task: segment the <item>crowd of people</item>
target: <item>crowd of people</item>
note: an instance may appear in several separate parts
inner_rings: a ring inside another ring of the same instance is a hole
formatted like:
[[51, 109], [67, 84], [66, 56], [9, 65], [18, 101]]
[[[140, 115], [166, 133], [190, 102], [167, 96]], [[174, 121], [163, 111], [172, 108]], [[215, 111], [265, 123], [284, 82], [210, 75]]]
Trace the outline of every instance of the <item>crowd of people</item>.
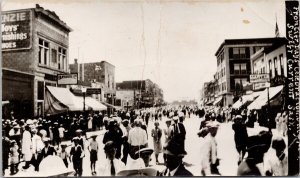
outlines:
[[[257, 122], [257, 116], [255, 112], [243, 110], [237, 111], [230, 108], [186, 106], [167, 106], [126, 111], [118, 111], [111, 115], [100, 113], [92, 113], [85, 116], [81, 115], [49, 116], [43, 118], [20, 120], [12, 117], [3, 121], [2, 125], [3, 131], [3, 175], [10, 166], [10, 175], [18, 173], [21, 160], [25, 162], [22, 169], [26, 170], [32, 165], [35, 171], [39, 172], [39, 165], [47, 156], [54, 155], [59, 156], [67, 169], [72, 162], [75, 176], [82, 176], [83, 169], [81, 164], [87, 150], [90, 155], [90, 166], [92, 175], [109, 176], [130, 176], [135, 175], [158, 176], [193, 176], [191, 172], [186, 169], [183, 159], [187, 153], [185, 148], [186, 132], [184, 121], [192, 115], [196, 115], [201, 121], [198, 136], [204, 138], [200, 168], [203, 176], [212, 175], [221, 175], [218, 169], [220, 162], [217, 151], [218, 144], [215, 138], [222, 123], [232, 123], [232, 128], [235, 134], [234, 138], [239, 156], [237, 175], [273, 175], [280, 176], [287, 175], [287, 161], [286, 144], [284, 140], [286, 129], [283, 125], [286, 113], [279, 114], [276, 118], [277, 128], [282, 136], [274, 136], [270, 130], [261, 132], [254, 136], [248, 136], [247, 127], [254, 127], [254, 123]], [[101, 164], [97, 166], [99, 146], [96, 133], [88, 138], [86, 133], [101, 129], [105, 131], [102, 142], [104, 146], [104, 152], [107, 160], [101, 160]], [[161, 172], [149, 164], [153, 152], [156, 165], [163, 165], [167, 168]], [[64, 140], [72, 140], [72, 145], [64, 144]], [[158, 158], [162, 153], [164, 162], [160, 163]], [[149, 148], [150, 135], [153, 142], [153, 147]], [[148, 130], [150, 122], [154, 124], [153, 129]], [[166, 127], [162, 128], [159, 123], [166, 122]], [[71, 148], [67, 152], [67, 147]], [[260, 163], [264, 163], [262, 168]]]

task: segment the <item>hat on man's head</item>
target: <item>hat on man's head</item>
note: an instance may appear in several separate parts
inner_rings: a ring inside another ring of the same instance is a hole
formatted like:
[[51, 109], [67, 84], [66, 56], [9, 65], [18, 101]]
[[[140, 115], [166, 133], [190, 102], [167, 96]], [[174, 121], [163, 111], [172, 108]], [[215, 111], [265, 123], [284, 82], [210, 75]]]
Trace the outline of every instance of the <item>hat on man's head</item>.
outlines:
[[72, 140], [73, 142], [78, 141], [79, 141], [79, 137], [74, 137]]
[[61, 148], [65, 148], [69, 146], [66, 144], [61, 144], [61, 146], [60, 144]]
[[92, 135], [91, 138], [95, 138], [99, 135]]
[[169, 118], [168, 117], [165, 121], [167, 124], [167, 122], [171, 122], [173, 121]]
[[135, 156], [138, 157], [140, 156], [138, 155], [150, 155], [155, 151], [153, 149], [149, 148], [143, 148], [135, 152]]
[[166, 154], [174, 156], [183, 157], [188, 153], [185, 151], [183, 146], [181, 146], [183, 145], [179, 143], [175, 140], [174, 139], [170, 140], [165, 146], [164, 145], [163, 152]]
[[50, 138], [48, 137], [46, 137], [44, 138], [43, 139], [44, 142], [49, 142], [50, 140]]
[[272, 142], [272, 148], [274, 148], [276, 150], [284, 150], [286, 148], [286, 144], [283, 138], [278, 136], [274, 138]]
[[74, 132], [78, 133], [82, 133], [82, 130], [80, 129], [78, 129]]
[[153, 168], [149, 167], [145, 167], [145, 163], [144, 163], [143, 159], [140, 158], [136, 160], [132, 160], [132, 161], [127, 163], [127, 165], [125, 169], [118, 172], [117, 175], [120, 176], [156, 176], [157, 174], [157, 170]]
[[173, 119], [174, 121], [179, 120], [179, 117], [178, 116], [174, 116]]
[[128, 119], [124, 119], [123, 121], [122, 119], [122, 123], [129, 123], [129, 120]]
[[105, 143], [107, 144], [104, 145], [104, 151], [106, 152], [116, 148], [114, 142], [113, 141], [109, 141]]

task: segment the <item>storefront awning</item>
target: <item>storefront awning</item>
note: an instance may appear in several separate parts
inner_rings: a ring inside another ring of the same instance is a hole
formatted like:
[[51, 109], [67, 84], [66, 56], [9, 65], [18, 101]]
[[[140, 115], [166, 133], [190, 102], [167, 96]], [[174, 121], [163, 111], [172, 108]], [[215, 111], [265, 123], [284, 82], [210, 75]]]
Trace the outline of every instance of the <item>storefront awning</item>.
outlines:
[[242, 96], [242, 100], [240, 99], [233, 104], [232, 107], [232, 108], [237, 109], [238, 109], [245, 104], [251, 102], [257, 98], [262, 92], [254, 92], [248, 95], [244, 95]]
[[[261, 107], [266, 105], [268, 101], [268, 96], [267, 89], [265, 89], [260, 95], [260, 96], [255, 99], [248, 107], [249, 110], [260, 109], [261, 109]], [[269, 89], [269, 99], [271, 100], [278, 94], [282, 91], [283, 87], [283, 85], [279, 85], [281, 86], [271, 87]]]
[[[83, 111], [83, 97], [76, 96], [67, 88], [63, 88], [47, 86], [46, 94], [45, 99], [45, 113], [50, 114], [57, 114], [62, 113], [68, 111]], [[102, 111], [100, 110], [106, 110], [106, 106], [103, 105], [99, 102], [93, 98], [89, 97], [86, 97], [85, 105], [85, 109], [90, 109]]]
[[117, 109], [119, 108], [111, 104], [104, 102], [101, 101], [101, 103], [108, 107], [116, 109]]
[[93, 110], [100, 111], [107, 110], [107, 107], [95, 99], [91, 97], [86, 97], [86, 105], [87, 105], [93, 109]]
[[223, 96], [218, 97], [214, 102], [213, 105], [218, 105], [220, 102], [221, 104], [221, 102], [223, 98]]

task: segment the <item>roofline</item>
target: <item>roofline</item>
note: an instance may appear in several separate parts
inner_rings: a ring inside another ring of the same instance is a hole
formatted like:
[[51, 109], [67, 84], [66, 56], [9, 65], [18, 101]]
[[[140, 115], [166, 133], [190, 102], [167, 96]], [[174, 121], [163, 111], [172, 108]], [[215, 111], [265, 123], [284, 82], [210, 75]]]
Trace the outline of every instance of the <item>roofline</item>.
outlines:
[[13, 69], [2, 67], [2, 70], [11, 71], [9, 72], [14, 72], [18, 73], [23, 74], [34, 76], [36, 76], [34, 74], [26, 72], [20, 71]]
[[229, 43], [230, 44], [232, 42], [236, 42], [240, 41], [240, 43], [234, 43], [238, 45], [239, 44], [247, 44], [249, 41], [249, 44], [254, 41], [262, 42], [266, 42], [266, 41], [279, 39], [282, 40], [287, 38], [284, 37], [271, 37], [267, 38], [252, 38], [236, 39], [225, 39], [221, 44], [215, 54], [216, 57], [221, 50], [222, 50], [225, 45]]

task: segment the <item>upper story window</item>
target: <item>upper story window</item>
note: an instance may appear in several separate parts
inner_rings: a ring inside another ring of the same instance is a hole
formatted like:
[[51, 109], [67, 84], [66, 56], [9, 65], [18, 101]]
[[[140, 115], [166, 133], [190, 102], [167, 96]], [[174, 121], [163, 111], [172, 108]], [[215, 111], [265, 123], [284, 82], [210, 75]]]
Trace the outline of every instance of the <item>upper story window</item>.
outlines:
[[247, 74], [247, 67], [246, 63], [243, 63], [239, 64], [234, 64], [234, 74]]
[[278, 73], [278, 69], [277, 66], [278, 68], [277, 62], [278, 64], [277, 57], [275, 57], [274, 60], [274, 65], [275, 77]]
[[284, 73], [284, 67], [283, 54], [281, 54], [279, 55], [280, 69], [280, 75], [282, 75], [283, 77]]
[[249, 56], [249, 48], [248, 48], [242, 47], [244, 48], [230, 48], [229, 51], [229, 56], [230, 58], [239, 59], [248, 58]]
[[67, 68], [67, 62], [66, 53], [66, 49], [61, 47], [59, 47], [58, 50], [58, 56], [59, 54], [58, 61], [58, 69], [66, 70]]
[[42, 39], [39, 39], [39, 64], [45, 65], [49, 65], [49, 42], [46, 41]]
[[270, 58], [269, 63], [269, 74], [272, 79], [272, 62]]

